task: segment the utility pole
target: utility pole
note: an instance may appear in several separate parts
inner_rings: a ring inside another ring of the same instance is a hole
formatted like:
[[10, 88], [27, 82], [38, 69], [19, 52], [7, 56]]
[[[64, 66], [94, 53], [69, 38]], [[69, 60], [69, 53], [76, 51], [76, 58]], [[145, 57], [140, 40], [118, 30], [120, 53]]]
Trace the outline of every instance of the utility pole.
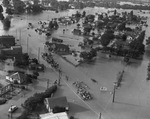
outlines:
[[38, 61], [40, 61], [40, 46], [38, 49]]
[[101, 114], [100, 112], [99, 117], [98, 119], [101, 119]]
[[49, 79], [47, 79], [47, 90], [49, 87]]
[[[10, 112], [10, 119], [12, 119], [12, 112]], [[11, 104], [11, 106], [12, 106], [12, 105]]]
[[27, 37], [27, 55], [28, 53], [28, 45], [29, 37]]
[[16, 40], [17, 38], [17, 29], [16, 31]]
[[21, 44], [21, 28], [20, 31], [20, 38], [19, 36], [20, 42], [20, 46]]
[[61, 77], [62, 73], [61, 75], [61, 70], [59, 68], [59, 74], [58, 81], [58, 85], [60, 85], [60, 81]]
[[113, 98], [112, 102], [114, 103], [115, 97], [116, 86], [116, 82], [114, 82], [114, 87], [113, 94]]

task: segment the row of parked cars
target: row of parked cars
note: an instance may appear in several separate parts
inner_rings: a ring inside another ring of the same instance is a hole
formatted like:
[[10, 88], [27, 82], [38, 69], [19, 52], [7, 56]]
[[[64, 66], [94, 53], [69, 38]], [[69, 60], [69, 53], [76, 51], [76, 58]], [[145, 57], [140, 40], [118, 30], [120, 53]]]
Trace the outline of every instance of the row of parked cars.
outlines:
[[149, 62], [147, 69], [147, 80], [150, 80], [150, 64]]
[[93, 98], [89, 91], [87, 91], [87, 88], [89, 88], [86, 84], [82, 82], [77, 81], [73, 83], [73, 87], [74, 85], [77, 90], [77, 94], [84, 100], [92, 100]]
[[52, 55], [51, 54], [43, 53], [42, 52], [42, 57], [46, 62], [50, 64], [52, 68], [59, 69], [59, 64], [54, 60]]

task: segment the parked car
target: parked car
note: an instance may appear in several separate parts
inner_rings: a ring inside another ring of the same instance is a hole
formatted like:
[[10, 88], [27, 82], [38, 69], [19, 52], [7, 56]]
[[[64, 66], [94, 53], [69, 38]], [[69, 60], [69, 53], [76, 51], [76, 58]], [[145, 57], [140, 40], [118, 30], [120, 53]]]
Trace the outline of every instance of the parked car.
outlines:
[[15, 111], [19, 108], [15, 105], [11, 105], [11, 106], [8, 111], [10, 113], [16, 112]]
[[29, 65], [29, 69], [34, 70], [40, 71], [44, 71], [45, 67], [44, 64], [38, 64], [32, 63]]

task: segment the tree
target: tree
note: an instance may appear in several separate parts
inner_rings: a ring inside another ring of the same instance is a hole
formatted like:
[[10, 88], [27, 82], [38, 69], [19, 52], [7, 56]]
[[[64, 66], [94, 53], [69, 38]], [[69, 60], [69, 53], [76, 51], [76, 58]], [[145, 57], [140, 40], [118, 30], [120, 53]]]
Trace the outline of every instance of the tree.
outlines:
[[117, 10], [115, 8], [114, 13], [115, 16], [117, 14]]
[[10, 8], [7, 7], [6, 9], [6, 13], [10, 15], [12, 15], [14, 12], [14, 10]]
[[0, 13], [4, 12], [3, 11], [3, 8], [1, 4], [0, 6]]
[[11, 22], [9, 18], [7, 16], [6, 18], [2, 20], [4, 30], [8, 30], [10, 28], [11, 24]]
[[84, 8], [84, 4], [81, 2], [75, 2], [75, 4], [74, 4], [76, 9], [83, 9]]
[[42, 12], [42, 7], [38, 4], [33, 4], [31, 7], [32, 14], [33, 13], [38, 13]]
[[51, 0], [51, 2], [50, 3], [53, 8], [58, 9], [59, 4], [57, 0]]
[[40, 1], [38, 0], [33, 0], [33, 4], [36, 5], [38, 5]]
[[64, 1], [60, 1], [59, 4], [59, 9], [62, 10], [67, 10], [69, 7], [69, 2]]
[[3, 0], [2, 3], [4, 7], [8, 7], [10, 4], [10, 0]]
[[70, 119], [74, 119], [73, 115], [72, 117], [71, 115]]
[[83, 10], [82, 17], [85, 17], [86, 16], [86, 12], [84, 11]]
[[97, 21], [96, 26], [98, 30], [102, 29], [105, 25], [103, 21]]
[[13, 1], [14, 11], [16, 14], [20, 14], [25, 12], [25, 8], [26, 6], [24, 2], [20, 0], [11, 0]]
[[29, 117], [28, 117], [30, 113], [28, 110], [24, 110], [20, 116], [15, 119], [29, 119]]
[[118, 25], [118, 30], [122, 31], [125, 30], [126, 23], [125, 22]]
[[123, 34], [122, 39], [124, 41], [126, 41], [127, 37], [127, 35], [125, 34]]
[[101, 37], [101, 42], [102, 46], [106, 47], [110, 42], [113, 38], [114, 40], [114, 34], [110, 33], [104, 33]]
[[89, 22], [94, 22], [95, 15], [90, 14], [86, 16], [85, 19]]
[[33, 75], [39, 76], [39, 74], [36, 70], [35, 72], [34, 70]]
[[4, 20], [4, 17], [2, 13], [0, 13], [0, 20]]
[[85, 31], [83, 32], [90, 33], [92, 29], [92, 26], [89, 24], [90, 25], [86, 25], [83, 30]]
[[85, 60], [91, 60], [95, 57], [97, 56], [97, 52], [96, 49], [93, 49], [89, 52], [85, 52], [85, 51], [80, 53], [80, 57], [84, 59]]

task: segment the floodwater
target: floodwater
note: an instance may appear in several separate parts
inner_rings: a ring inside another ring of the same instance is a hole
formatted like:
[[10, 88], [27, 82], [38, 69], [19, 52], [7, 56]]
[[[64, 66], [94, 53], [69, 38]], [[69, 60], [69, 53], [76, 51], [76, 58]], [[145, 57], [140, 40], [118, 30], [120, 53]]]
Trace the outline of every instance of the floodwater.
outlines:
[[[97, 57], [96, 61], [89, 63], [85, 63], [78, 67], [75, 67], [65, 61], [59, 57], [56, 57], [56, 59], [60, 65], [64, 73], [68, 75], [70, 79], [74, 81], [79, 80], [83, 81], [90, 87], [90, 91], [94, 98], [92, 101], [87, 102], [97, 113], [102, 112], [103, 117], [106, 119], [150, 119], [150, 82], [146, 81], [147, 73], [147, 67], [149, 60], [150, 56], [149, 52], [149, 48], [147, 46], [147, 50], [144, 56], [142, 61], [138, 60], [131, 60], [131, 64], [127, 66], [122, 62], [122, 57], [113, 56], [110, 58], [103, 54], [99, 53]], [[61, 16], [69, 16], [77, 11], [81, 12], [84, 10], [69, 10], [62, 12], [56, 13], [52, 11], [44, 11], [43, 13], [36, 15], [21, 15], [12, 17], [11, 27], [9, 31], [4, 31], [1, 22], [0, 25], [0, 35], [14, 35], [18, 40], [19, 38], [18, 44], [21, 44], [23, 47], [23, 51], [29, 53], [31, 57], [37, 57], [39, 47], [43, 53], [43, 45], [48, 39], [44, 34], [40, 35], [33, 30], [39, 27], [38, 21], [45, 21], [47, 22], [53, 18], [57, 18]], [[78, 43], [84, 39], [82, 37], [73, 35], [70, 31], [76, 26], [72, 25], [73, 26], [67, 26], [68, 31], [64, 35], [61, 30], [66, 26], [60, 26], [59, 30], [54, 32], [53, 36], [61, 37], [63, 36], [64, 43], [74, 45], [76, 49]], [[122, 82], [120, 88], [116, 90], [115, 103], [112, 103], [112, 98], [113, 84], [116, 80], [118, 72], [123, 70], [125, 71]], [[101, 8], [86, 8], [84, 9], [88, 14], [92, 13], [93, 14], [106, 11], [109, 9]], [[34, 25], [34, 29], [27, 29], [27, 26], [30, 21]], [[107, 87], [108, 91], [106, 92], [100, 92], [100, 87], [104, 87], [102, 86]], [[150, 33], [150, 26], [146, 29], [146, 37], [148, 37]], [[91, 80], [92, 78], [98, 81], [98, 84], [94, 84]], [[149, 12], [148, 11], [142, 16], [150, 16]], [[133, 12], [140, 15], [142, 14], [137, 11]], [[148, 24], [150, 25], [150, 19], [148, 19]], [[120, 11], [124, 11], [121, 8]], [[27, 38], [28, 39], [28, 45], [27, 44]], [[126, 10], [129, 11], [131, 10]]]

